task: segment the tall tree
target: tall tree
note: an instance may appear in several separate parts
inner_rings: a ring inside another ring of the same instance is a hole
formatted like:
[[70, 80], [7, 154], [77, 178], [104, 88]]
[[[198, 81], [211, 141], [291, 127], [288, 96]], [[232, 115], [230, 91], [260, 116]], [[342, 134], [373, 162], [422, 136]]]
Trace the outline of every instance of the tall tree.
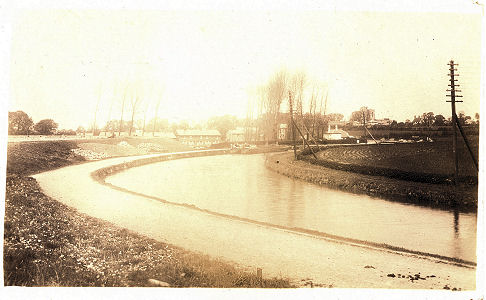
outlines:
[[135, 115], [137, 112], [138, 107], [141, 102], [141, 99], [139, 94], [138, 93], [134, 93], [136, 94], [130, 98], [131, 117], [130, 125], [129, 130], [129, 135], [130, 137], [134, 126], [134, 119]]
[[343, 114], [337, 113], [332, 113], [328, 115], [327, 115], [329, 120], [332, 121], [340, 121], [344, 118]]
[[127, 82], [125, 86], [123, 89], [122, 100], [121, 113], [118, 130], [118, 136], [122, 135], [121, 134], [123, 122], [123, 117], [125, 105], [128, 89], [128, 84]]
[[158, 114], [160, 105], [162, 94], [162, 90], [159, 88], [155, 88], [155, 94], [156, 102], [154, 112], [154, 119], [152, 135], [155, 136], [156, 126], [157, 128]]
[[96, 125], [97, 114], [99, 106], [100, 100], [101, 102], [102, 86], [100, 82], [99, 85], [97, 87], [97, 101], [94, 114], [94, 119], [92, 129], [93, 136], [99, 135], [97, 133], [97, 123]]
[[34, 123], [33, 122], [31, 118], [25, 112], [21, 111], [17, 111], [15, 112], [9, 112], [8, 115], [8, 134], [13, 135], [22, 135], [29, 134], [29, 132]]
[[58, 128], [58, 124], [56, 123], [51, 119], [44, 119], [35, 124], [34, 127], [35, 131], [36, 131], [40, 134], [46, 135], [50, 135], [54, 133], [54, 131]]
[[445, 117], [443, 115], [439, 114], [440, 115], [436, 115], [434, 119], [434, 125], [438, 126], [442, 126], [445, 125]]
[[290, 77], [288, 85], [288, 90], [291, 92], [293, 100], [295, 104], [295, 110], [298, 116], [302, 119], [303, 114], [303, 110], [304, 92], [307, 82], [307, 78], [305, 73], [301, 71], [294, 74]]
[[229, 115], [225, 115], [223, 116], [213, 117], [208, 120], [208, 128], [211, 129], [215, 129], [219, 131], [222, 137], [222, 139], [225, 139], [228, 131], [236, 128], [237, 120], [238, 119], [234, 116]]
[[[114, 87], [113, 96], [111, 101], [110, 106], [108, 113], [108, 117], [107, 120], [110, 120], [111, 118], [112, 111], [114, 102], [115, 102], [116, 97], [115, 97], [117, 90], [117, 86], [115, 82]], [[114, 126], [111, 131], [110, 129], [111, 133], [112, 131], [112, 136], [114, 136], [115, 128]], [[108, 131], [105, 127], [105, 135], [106, 137]]]
[[273, 75], [270, 79], [266, 87], [266, 98], [264, 104], [270, 128], [267, 128], [267, 140], [277, 140], [278, 125], [277, 121], [279, 117], [281, 105], [288, 92], [287, 83], [287, 74], [283, 69]]

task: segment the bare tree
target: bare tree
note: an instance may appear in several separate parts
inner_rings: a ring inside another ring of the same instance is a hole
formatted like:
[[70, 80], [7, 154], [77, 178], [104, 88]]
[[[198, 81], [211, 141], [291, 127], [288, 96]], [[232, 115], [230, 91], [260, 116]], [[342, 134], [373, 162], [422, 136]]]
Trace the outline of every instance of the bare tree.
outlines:
[[[309, 105], [309, 110], [311, 119], [311, 134], [314, 138], [315, 136], [316, 130], [316, 126], [318, 121], [321, 117], [322, 107], [324, 96], [324, 88], [322, 84], [316, 83], [315, 83], [313, 87], [312, 93]], [[319, 106], [319, 116], [318, 116], [316, 111], [318, 106]], [[317, 135], [319, 135], [318, 129], [317, 131]]]
[[245, 123], [245, 129], [244, 133], [245, 141], [251, 141], [252, 137], [252, 133], [253, 113], [253, 109], [254, 111], [253, 105], [253, 101], [250, 99], [248, 99], [247, 103], [247, 107]]
[[257, 126], [257, 132], [256, 134], [258, 138], [258, 140], [262, 133], [266, 141], [266, 120], [267, 122], [266, 114], [264, 117], [264, 113], [266, 105], [266, 97], [267, 91], [265, 86], [260, 86], [256, 88], [257, 100], [257, 114], [259, 117], [263, 122], [258, 125], [260, 126]]
[[142, 136], [144, 136], [145, 130], [146, 121], [146, 117], [147, 111], [149, 107], [149, 103], [150, 102], [146, 101], [144, 106], [143, 107], [143, 123], [142, 132]]
[[307, 78], [306, 74], [302, 71], [296, 73], [290, 78], [289, 82], [289, 86], [288, 88], [290, 92], [291, 92], [293, 96], [293, 100], [295, 104], [295, 110], [297, 114], [300, 118], [300, 120], [302, 120], [303, 114], [303, 107], [304, 93], [307, 83]]
[[267, 88], [266, 101], [264, 101], [264, 106], [269, 118], [269, 123], [272, 124], [267, 133], [267, 142], [269, 139], [268, 133], [272, 132], [271, 133], [270, 138], [276, 141], [277, 139], [278, 125], [278, 121], [281, 105], [283, 100], [286, 96], [287, 88], [287, 74], [283, 69], [273, 75], [268, 83]]
[[125, 105], [128, 89], [128, 83], [126, 83], [124, 88], [123, 91], [122, 98], [121, 115], [119, 125], [118, 136], [120, 136], [122, 128], [123, 122], [123, 117]]
[[102, 88], [101, 82], [100, 82], [97, 87], [97, 95], [98, 97], [96, 105], [94, 114], [94, 118], [92, 132], [93, 136], [97, 135], [96, 134], [96, 126], [97, 114], [99, 106], [100, 100], [101, 100]]
[[[113, 96], [110, 105], [110, 109], [109, 107], [107, 122], [109, 122], [111, 118], [112, 111], [114, 102], [115, 102], [116, 96], [116, 91], [117, 87], [115, 82], [114, 87]], [[114, 133], [115, 129], [113, 126], [112, 131], [112, 136], [114, 136]], [[105, 135], [106, 137], [107, 133], [108, 130], [105, 126]]]
[[141, 90], [136, 86], [132, 91], [132, 93], [130, 99], [131, 119], [129, 129], [129, 136], [131, 136], [133, 128], [134, 122], [134, 118], [137, 112], [138, 107], [141, 103]]
[[156, 132], [158, 113], [162, 96], [162, 91], [160, 88], [156, 88], [155, 90], [155, 94], [156, 102], [154, 113], [154, 119], [153, 130], [152, 135], [155, 136], [155, 130]]
[[309, 102], [309, 111], [310, 123], [308, 129], [310, 126], [310, 134], [313, 138], [314, 134], [315, 120], [315, 116], [317, 103], [319, 96], [319, 90], [315, 85], [312, 90], [312, 93]]

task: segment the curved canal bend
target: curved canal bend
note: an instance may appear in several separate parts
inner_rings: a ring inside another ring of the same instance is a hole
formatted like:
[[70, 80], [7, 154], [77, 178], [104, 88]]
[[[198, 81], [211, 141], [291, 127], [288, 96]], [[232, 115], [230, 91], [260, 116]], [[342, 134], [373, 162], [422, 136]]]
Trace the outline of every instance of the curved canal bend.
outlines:
[[130, 169], [106, 178], [106, 182], [129, 190], [173, 202], [187, 204], [215, 212], [291, 228], [298, 228], [355, 239], [386, 244], [403, 248], [455, 258], [472, 262], [476, 262], [476, 214], [441, 210], [389, 201], [364, 195], [359, 195], [330, 189], [301, 181], [288, 178], [264, 168], [265, 155], [224, 155], [181, 159], [156, 163]]

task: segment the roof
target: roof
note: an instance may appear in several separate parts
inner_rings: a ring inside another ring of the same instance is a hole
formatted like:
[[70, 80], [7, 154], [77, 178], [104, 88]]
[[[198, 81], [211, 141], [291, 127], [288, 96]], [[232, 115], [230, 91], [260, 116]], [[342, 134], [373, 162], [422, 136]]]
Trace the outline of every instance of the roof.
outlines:
[[176, 136], [221, 136], [221, 135], [218, 130], [176, 130]]
[[342, 126], [343, 126], [347, 123], [344, 121], [330, 121], [329, 120], [328, 125], [334, 126], [335, 125]]
[[238, 128], [231, 130], [228, 131], [227, 136], [228, 134], [233, 135], [240, 135], [245, 134], [245, 128], [241, 127], [238, 127]]

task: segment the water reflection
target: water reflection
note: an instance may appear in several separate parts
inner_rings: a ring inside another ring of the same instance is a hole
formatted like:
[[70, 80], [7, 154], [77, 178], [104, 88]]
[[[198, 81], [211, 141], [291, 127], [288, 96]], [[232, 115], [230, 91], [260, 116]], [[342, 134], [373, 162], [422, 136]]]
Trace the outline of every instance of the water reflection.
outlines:
[[459, 236], [459, 212], [456, 208], [453, 213], [454, 219], [454, 237], [457, 239]]
[[135, 168], [108, 178], [108, 182], [136, 191], [175, 202], [192, 204], [199, 207], [226, 214], [289, 227], [297, 227], [352, 238], [388, 244], [421, 251], [475, 261], [476, 235], [476, 214], [469, 213], [452, 212], [400, 203], [329, 189], [297, 180], [293, 180], [268, 170], [264, 166], [264, 155], [224, 155], [176, 160]]

